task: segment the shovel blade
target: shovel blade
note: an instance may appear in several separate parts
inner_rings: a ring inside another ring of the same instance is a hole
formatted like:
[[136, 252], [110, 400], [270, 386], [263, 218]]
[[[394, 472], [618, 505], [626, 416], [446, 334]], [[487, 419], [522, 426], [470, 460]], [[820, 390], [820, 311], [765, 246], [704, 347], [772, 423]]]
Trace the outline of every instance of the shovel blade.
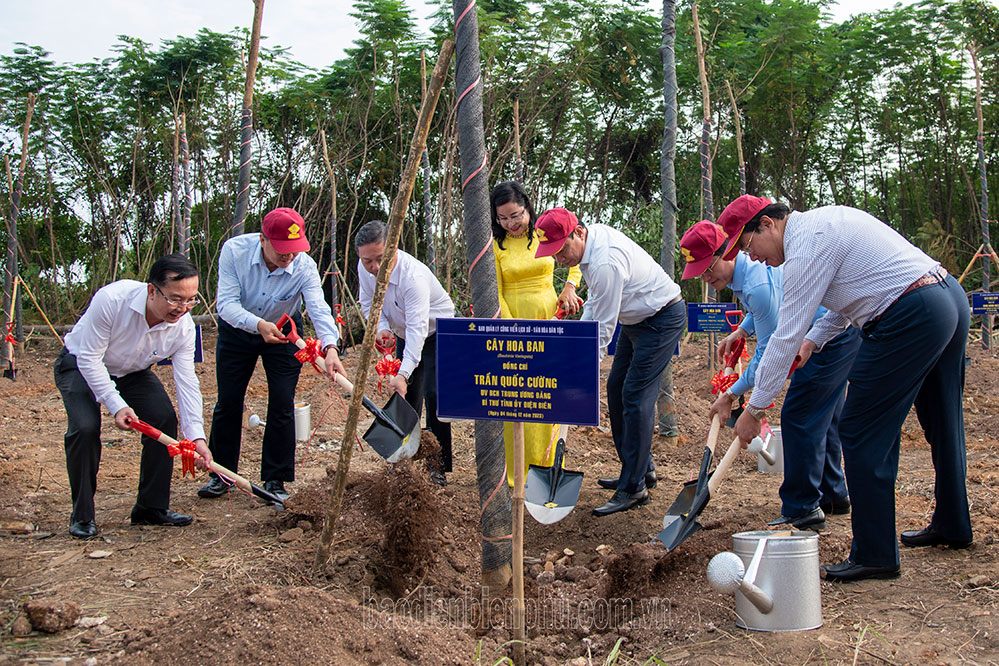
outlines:
[[389, 463], [396, 463], [403, 459], [410, 458], [417, 452], [420, 442], [420, 417], [401, 395], [395, 392], [383, 408], [384, 416], [406, 434], [403, 438], [387, 423], [383, 423], [381, 418], [376, 417], [364, 435], [365, 441], [382, 457]]
[[666, 546], [667, 551], [671, 551], [696, 532], [702, 527], [694, 515], [690, 514], [684, 516], [673, 516], [674, 520], [669, 523], [656, 537], [660, 541]]
[[[583, 480], [583, 473], [578, 471], [556, 470], [554, 468], [530, 465], [526, 478], [525, 489], [525, 505], [528, 511], [540, 524], [552, 524], [562, 519], [570, 513], [577, 503]], [[557, 476], [554, 487], [552, 483], [552, 476]]]

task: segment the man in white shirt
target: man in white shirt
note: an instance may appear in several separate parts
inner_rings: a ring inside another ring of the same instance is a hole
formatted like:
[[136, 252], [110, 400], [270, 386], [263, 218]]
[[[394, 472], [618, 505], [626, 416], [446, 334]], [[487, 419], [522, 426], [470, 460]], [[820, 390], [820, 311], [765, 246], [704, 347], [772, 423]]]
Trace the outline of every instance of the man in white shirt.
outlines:
[[[446, 485], [446, 472], [452, 471], [452, 444], [451, 425], [437, 419], [436, 319], [455, 316], [453, 303], [435, 275], [429, 268], [404, 251], [398, 250], [393, 258], [376, 341], [383, 348], [391, 347], [393, 338], [396, 342], [396, 352], [401, 361], [398, 373], [389, 382], [390, 389], [402, 395], [419, 415], [426, 402], [427, 425], [441, 445], [440, 469], [431, 469], [431, 479], [439, 485]], [[355, 245], [359, 258], [357, 267], [361, 305], [365, 315], [369, 314], [376, 283], [376, 276], [383, 258], [388, 231], [385, 222], [374, 220], [363, 225], [355, 234]]]
[[599, 321], [599, 360], [603, 359], [618, 322], [622, 325], [607, 385], [608, 407], [614, 443], [621, 461], [621, 470], [617, 479], [600, 479], [600, 486], [616, 490], [610, 501], [592, 511], [594, 515], [604, 516], [650, 502], [648, 490], [657, 482], [651, 455], [655, 403], [660, 379], [685, 328], [686, 314], [679, 287], [647, 252], [621, 232], [606, 225], [596, 224], [585, 227], [572, 212], [562, 208], [554, 208], [542, 214], [535, 224], [542, 238], [536, 257], [553, 256], [562, 266], [580, 266], [589, 293], [581, 319]]
[[[187, 311], [197, 303], [198, 275], [196, 267], [180, 253], [159, 258], [151, 268], [148, 283], [122, 279], [98, 290], [85, 312], [65, 339], [65, 345], [54, 365], [54, 378], [64, 402], [68, 422], [65, 445], [73, 508], [70, 520], [70, 535], [86, 540], [97, 536], [94, 501], [101, 453], [101, 404], [112, 414], [117, 428], [130, 431], [128, 421], [139, 418], [175, 438], [179, 421], [163, 385], [150, 368], [159, 361], [171, 357], [183, 434], [194, 443], [202, 459], [196, 464], [204, 470], [212, 459], [205, 442], [200, 386], [194, 371], [195, 327]], [[168, 510], [173, 461], [164, 445], [143, 435], [137, 500], [131, 514], [131, 524], [181, 526], [191, 523], [192, 517]]]
[[[345, 372], [336, 350], [339, 338], [330, 306], [325, 300], [317, 265], [307, 252], [310, 248], [303, 218], [293, 209], [282, 207], [270, 211], [262, 220], [260, 233], [248, 233], [230, 239], [223, 245], [219, 262], [219, 278], [216, 304], [220, 319], [216, 351], [216, 371], [218, 382], [218, 399], [213, 412], [210, 447], [219, 464], [237, 472], [241, 444], [243, 409], [246, 391], [258, 360], [262, 361], [268, 384], [268, 404], [261, 459], [261, 478], [267, 491], [283, 499], [289, 497], [283, 483], [294, 481], [295, 457], [294, 401], [302, 364], [294, 355], [298, 348], [284, 339], [275, 322], [288, 313], [299, 331], [304, 331], [300, 308], [304, 304], [323, 347], [319, 364], [328, 374]], [[228, 492], [229, 486], [220, 477], [214, 477], [197, 492], [201, 498], [216, 498]]]
[[[777, 327], [759, 365], [754, 393], [734, 429], [745, 445], [760, 431], [760, 420], [779, 391], [796, 352], [806, 364], [810, 355], [851, 325], [861, 329], [862, 342], [849, 376], [849, 387], [839, 426], [847, 482], [852, 508], [853, 541], [849, 557], [840, 564], [825, 565], [827, 579], [844, 582], [873, 578], [895, 578], [900, 572], [894, 507], [901, 427], [913, 404], [931, 450], [935, 473], [935, 512], [926, 529], [902, 531], [901, 542], [910, 547], [941, 545], [963, 549], [973, 542], [966, 486], [966, 460], [963, 413], [964, 360], [970, 317], [967, 297], [959, 284], [941, 265], [882, 222], [863, 211], [843, 206], [828, 206], [801, 213], [764, 198], [743, 195], [727, 207], [718, 220], [731, 239], [724, 255], [726, 259], [741, 250], [771, 266], [783, 265], [784, 290]], [[830, 311], [812, 324], [812, 319], [820, 304]]]

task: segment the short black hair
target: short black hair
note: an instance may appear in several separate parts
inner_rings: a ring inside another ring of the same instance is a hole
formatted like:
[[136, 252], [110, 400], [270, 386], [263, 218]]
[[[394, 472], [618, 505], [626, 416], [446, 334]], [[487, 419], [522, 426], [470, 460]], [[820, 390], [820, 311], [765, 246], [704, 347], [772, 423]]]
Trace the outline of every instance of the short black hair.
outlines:
[[511, 202], [522, 206], [528, 212], [529, 222], [527, 232], [529, 249], [533, 241], [535, 225], [537, 215], [530, 199], [526, 191], [520, 183], [515, 181], [505, 181], [496, 185], [491, 192], [490, 199], [491, 228], [493, 237], [497, 242], [500, 249], [504, 249], [503, 242], [507, 235], [506, 231], [499, 223], [497, 219], [497, 207]]
[[355, 248], [359, 248], [374, 243], [386, 243], [388, 230], [386, 223], [380, 220], [372, 220], [363, 225], [355, 234]]
[[199, 275], [197, 267], [182, 253], [173, 253], [160, 258], [151, 266], [148, 281], [156, 286], [163, 287], [168, 282], [174, 282]]
[[777, 202], [769, 204], [757, 213], [744, 227], [744, 232], [756, 232], [760, 226], [762, 217], [765, 216], [775, 219], [782, 219], [789, 215], [790, 211], [789, 207], [785, 204]]

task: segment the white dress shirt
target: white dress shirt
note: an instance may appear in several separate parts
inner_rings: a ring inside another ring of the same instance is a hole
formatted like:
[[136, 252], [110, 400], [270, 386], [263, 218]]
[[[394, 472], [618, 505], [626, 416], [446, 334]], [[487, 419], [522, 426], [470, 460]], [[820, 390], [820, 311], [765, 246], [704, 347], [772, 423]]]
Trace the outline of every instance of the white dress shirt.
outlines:
[[76, 357], [77, 367], [97, 399], [113, 415], [128, 405], [118, 391], [112, 379], [145, 369], [161, 360], [172, 357], [172, 369], [177, 392], [178, 411], [182, 431], [189, 440], [205, 439], [202, 396], [198, 379], [194, 371], [194, 357], [196, 338], [195, 326], [188, 311], [175, 323], [162, 322], [150, 328], [146, 320], [147, 283], [130, 280], [120, 280], [105, 286], [96, 293], [87, 309], [65, 338], [65, 347]]
[[646, 319], [680, 296], [680, 288], [645, 250], [617, 229], [601, 224], [588, 225], [584, 252], [579, 266], [588, 288], [588, 299], [584, 305], [581, 320], [598, 320], [600, 329], [599, 350], [600, 361], [604, 358], [618, 321], [623, 325], [636, 324]]
[[[437, 278], [429, 268], [412, 256], [401, 250], [397, 250], [395, 266], [390, 274], [378, 330], [390, 330], [406, 342], [399, 373], [407, 379], [420, 362], [425, 339], [435, 333], [437, 319], [455, 316], [453, 303]], [[377, 277], [365, 270], [359, 260], [357, 267], [359, 281], [360, 301], [365, 316], [369, 315]]]
[[[804, 212], [791, 212], [787, 220], [783, 241], [785, 260], [783, 264], [784, 288], [777, 329], [771, 338], [757, 371], [756, 388], [749, 401], [752, 406], [762, 408], [771, 404], [783, 385], [794, 357], [806, 336], [820, 348], [850, 325], [861, 327], [871, 319], [880, 315], [915, 281], [941, 265], [909, 242], [897, 232], [866, 212], [845, 206], [827, 206]], [[826, 307], [829, 312], [809, 327], [819, 305]]]
[[300, 311], [303, 301], [323, 348], [338, 344], [339, 338], [330, 306], [325, 300], [316, 263], [306, 252], [299, 253], [288, 267], [279, 267], [270, 272], [263, 258], [259, 233], [248, 233], [230, 239], [224, 243], [219, 260], [219, 277], [216, 303], [219, 317], [235, 328], [259, 335], [257, 324], [261, 319], [275, 323], [285, 314], [293, 315]]

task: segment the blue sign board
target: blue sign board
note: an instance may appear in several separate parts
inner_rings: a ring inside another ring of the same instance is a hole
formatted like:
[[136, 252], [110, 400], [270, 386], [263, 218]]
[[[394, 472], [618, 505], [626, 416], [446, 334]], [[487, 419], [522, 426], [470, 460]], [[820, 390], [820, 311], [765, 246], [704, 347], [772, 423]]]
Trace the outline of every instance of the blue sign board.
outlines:
[[979, 315], [999, 315], [999, 293], [972, 293], [972, 314]]
[[599, 425], [598, 324], [594, 321], [448, 318], [437, 320], [437, 351], [438, 414], [441, 418], [539, 422], [579, 425]]
[[[688, 303], [687, 326], [689, 332], [730, 332], [733, 328], [725, 316], [725, 312], [737, 309], [735, 303]], [[738, 324], [735, 319], [731, 323]]]

